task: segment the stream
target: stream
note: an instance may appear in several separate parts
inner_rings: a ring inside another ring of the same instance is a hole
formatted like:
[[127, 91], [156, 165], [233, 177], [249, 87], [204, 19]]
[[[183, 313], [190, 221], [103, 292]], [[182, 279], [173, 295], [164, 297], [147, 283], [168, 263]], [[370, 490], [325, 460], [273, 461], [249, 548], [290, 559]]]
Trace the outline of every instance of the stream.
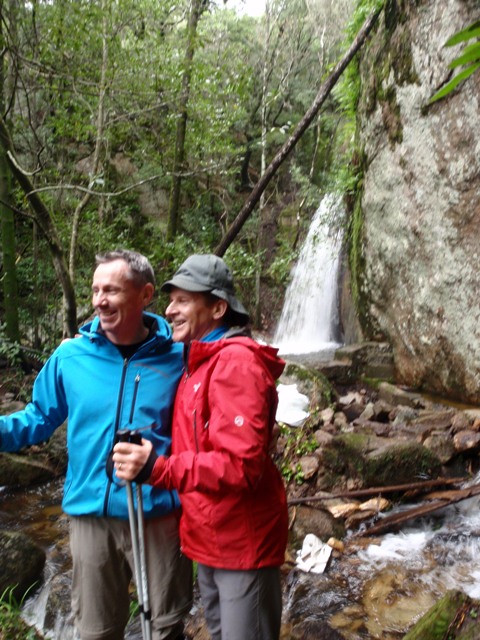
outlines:
[[[475, 497], [415, 522], [398, 533], [366, 539], [350, 534], [345, 540], [345, 552], [332, 559], [324, 574], [307, 574], [295, 568], [285, 574], [284, 623], [282, 627], [282, 640], [288, 640], [295, 625], [308, 623], [312, 629], [319, 629], [326, 621], [346, 640], [374, 639], [393, 640], [401, 638], [417, 619], [450, 589], [460, 589], [475, 599], [480, 597], [480, 497]], [[25, 531], [47, 552], [47, 560], [42, 587], [24, 604], [24, 618], [42, 632], [46, 621], [46, 602], [53, 580], [64, 580], [68, 591], [70, 561], [68, 551], [68, 523], [60, 507], [63, 481], [57, 480], [31, 489], [0, 492], [0, 528]], [[69, 604], [64, 596], [62, 606], [58, 607], [55, 620], [47, 619], [48, 633], [44, 636], [55, 640], [69, 640], [75, 638], [69, 615]], [[141, 633], [137, 621], [128, 626], [125, 640], [141, 640]], [[480, 473], [472, 482], [480, 482]]]

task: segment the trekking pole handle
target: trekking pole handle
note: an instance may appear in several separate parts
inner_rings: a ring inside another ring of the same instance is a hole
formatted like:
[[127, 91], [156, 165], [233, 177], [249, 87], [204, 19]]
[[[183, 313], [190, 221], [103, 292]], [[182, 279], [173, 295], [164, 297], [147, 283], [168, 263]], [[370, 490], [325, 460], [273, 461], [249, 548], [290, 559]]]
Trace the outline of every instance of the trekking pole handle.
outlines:
[[116, 436], [118, 442], [127, 442], [135, 444], [141, 445], [142, 440], [142, 436], [138, 430], [131, 430], [124, 428], [126, 429], [121, 429], [117, 431]]

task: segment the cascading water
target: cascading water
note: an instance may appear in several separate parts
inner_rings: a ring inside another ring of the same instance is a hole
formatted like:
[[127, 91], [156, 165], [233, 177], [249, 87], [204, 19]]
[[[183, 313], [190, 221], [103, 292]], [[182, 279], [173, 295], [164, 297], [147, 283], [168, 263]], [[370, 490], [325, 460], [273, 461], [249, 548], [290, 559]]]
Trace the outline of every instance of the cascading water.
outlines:
[[294, 354], [330, 351], [339, 346], [338, 311], [338, 275], [342, 237], [341, 225], [330, 225], [326, 220], [343, 217], [343, 211], [340, 197], [329, 193], [323, 199], [314, 216], [297, 264], [294, 269], [292, 280], [287, 290], [284, 305], [273, 342], [282, 354]]

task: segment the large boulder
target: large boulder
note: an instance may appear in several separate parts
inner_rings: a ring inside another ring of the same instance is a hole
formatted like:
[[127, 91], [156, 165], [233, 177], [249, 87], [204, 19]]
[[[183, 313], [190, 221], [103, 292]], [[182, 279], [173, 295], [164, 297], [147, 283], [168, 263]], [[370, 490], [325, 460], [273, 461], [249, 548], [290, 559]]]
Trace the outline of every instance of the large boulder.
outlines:
[[322, 452], [323, 475], [318, 485], [323, 489], [339, 488], [354, 480], [357, 487], [368, 487], [394, 485], [411, 482], [412, 478], [437, 477], [441, 470], [441, 462], [432, 451], [417, 442], [394, 437], [388, 438], [378, 437], [369, 433], [350, 433], [339, 435], [326, 444]]
[[358, 111], [358, 137], [364, 177], [352, 221], [354, 244], [351, 254], [352, 275], [359, 293], [358, 306], [363, 330], [367, 338], [384, 338], [393, 345], [397, 382], [472, 403], [480, 403], [480, 335], [478, 319], [480, 315], [480, 279], [478, 265], [478, 231], [480, 227], [480, 71], [476, 72], [448, 97], [429, 106], [429, 98], [452, 76], [448, 64], [461, 52], [461, 47], [444, 47], [446, 41], [457, 31], [478, 20], [478, 0], [405, 0], [388, 0], [376, 32], [362, 51], [361, 72], [362, 88]]
[[24, 533], [0, 530], [0, 565], [2, 569], [0, 576], [0, 594], [10, 590], [15, 599], [20, 602], [27, 592], [40, 582], [46, 559], [45, 552]]

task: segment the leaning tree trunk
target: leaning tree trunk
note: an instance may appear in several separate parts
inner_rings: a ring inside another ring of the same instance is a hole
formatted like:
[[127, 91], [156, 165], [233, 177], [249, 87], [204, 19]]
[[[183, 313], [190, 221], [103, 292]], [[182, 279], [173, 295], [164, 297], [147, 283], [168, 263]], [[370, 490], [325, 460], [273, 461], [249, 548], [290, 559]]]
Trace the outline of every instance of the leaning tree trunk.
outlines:
[[381, 11], [381, 7], [373, 11], [366, 20], [349, 49], [322, 85], [313, 103], [297, 126], [294, 132], [277, 153], [257, 183], [237, 216], [214, 251], [216, 255], [223, 256], [226, 251], [244, 225], [260, 199], [271, 179], [296, 145], [315, 117], [326, 99], [348, 65], [365, 41], [376, 22]]
[[[6, 334], [9, 341], [20, 342], [17, 290], [17, 282], [15, 260], [15, 233], [13, 211], [8, 207], [10, 179], [8, 163], [5, 149], [0, 149], [0, 228], [1, 246], [3, 261], [3, 282]], [[4, 113], [5, 78], [4, 55], [0, 62], [0, 112]], [[0, 22], [0, 45], [3, 51], [4, 46], [3, 29], [3, 22]], [[3, 15], [3, 1], [0, 0], [0, 16]]]
[[13, 145], [4, 120], [0, 117], [0, 144], [7, 157], [11, 172], [21, 188], [23, 190], [33, 212], [35, 220], [40, 230], [44, 235], [52, 257], [53, 265], [62, 289], [65, 303], [64, 336], [74, 336], [77, 330], [76, 303], [73, 285], [69, 275], [67, 263], [60, 239], [50, 213], [34, 188], [29, 178], [21, 169], [15, 159], [13, 152]]

